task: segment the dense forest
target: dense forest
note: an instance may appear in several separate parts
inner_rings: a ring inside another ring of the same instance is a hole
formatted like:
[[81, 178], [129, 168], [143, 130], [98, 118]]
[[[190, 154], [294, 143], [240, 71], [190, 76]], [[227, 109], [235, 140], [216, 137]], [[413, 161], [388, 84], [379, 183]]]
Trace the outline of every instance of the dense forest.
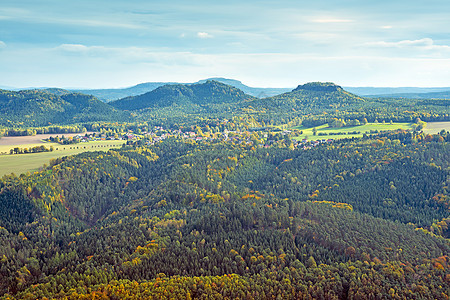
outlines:
[[181, 106], [188, 110], [196, 110], [194, 108], [198, 106], [203, 107], [208, 111], [213, 109], [214, 105], [227, 105], [234, 104], [246, 101], [254, 100], [255, 98], [246, 94], [240, 90], [231, 86], [215, 81], [208, 81], [204, 83], [191, 85], [174, 84], [176, 85], [165, 85], [145, 94], [137, 96], [124, 98], [110, 103], [113, 106], [119, 109], [128, 110], [151, 109], [165, 107]]
[[181, 138], [171, 138], [149, 145], [145, 139], [129, 143], [121, 149], [104, 152], [90, 152], [54, 160], [41, 172], [4, 176], [0, 183], [0, 275], [0, 292], [4, 299], [68, 298], [72, 299], [113, 298], [163, 298], [186, 299], [194, 298], [303, 299], [393, 298], [400, 299], [448, 299], [450, 283], [450, 226], [448, 189], [450, 184], [450, 134], [444, 131], [435, 136], [406, 130], [320, 144], [315, 147], [292, 147], [288, 137], [268, 148], [259, 147], [256, 137], [244, 143], [214, 139], [198, 142]]
[[74, 93], [62, 93], [58, 95], [43, 91], [35, 90], [29, 90], [16, 92], [3, 90], [0, 90], [0, 126], [10, 127], [19, 127], [46, 126], [54, 124], [59, 125], [63, 124], [67, 125], [79, 123], [98, 121], [130, 121], [129, 114], [119, 111], [104, 103], [92, 96]]
[[[304, 299], [450, 299], [450, 133], [426, 134], [421, 131], [428, 121], [449, 121], [450, 100], [374, 98], [357, 97], [332, 83], [309, 83], [283, 94], [265, 98], [256, 98], [228, 85], [213, 80], [190, 85], [164, 85], [146, 94], [124, 98], [107, 104], [91, 96], [58, 89], [43, 91], [0, 91], [0, 134], [9, 136], [93, 131], [102, 138], [120, 136], [128, 141], [122, 148], [54, 158], [39, 171], [2, 176], [0, 182], [0, 299]], [[311, 127], [326, 124], [332, 128], [376, 122], [399, 122], [414, 123], [411, 130], [366, 133], [362, 137], [314, 142], [293, 140], [301, 134], [298, 126]]]

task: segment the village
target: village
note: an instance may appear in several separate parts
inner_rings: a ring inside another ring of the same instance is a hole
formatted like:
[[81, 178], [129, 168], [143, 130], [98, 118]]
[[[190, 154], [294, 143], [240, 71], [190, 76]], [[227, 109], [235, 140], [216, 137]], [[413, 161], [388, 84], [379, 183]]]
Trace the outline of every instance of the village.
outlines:
[[[187, 141], [204, 142], [223, 142], [263, 148], [268, 148], [275, 145], [281, 146], [299, 148], [306, 150], [324, 143], [331, 143], [333, 139], [322, 139], [310, 141], [305, 138], [300, 140], [295, 139], [290, 130], [284, 130], [276, 133], [263, 131], [258, 132], [249, 130], [244, 131], [238, 130], [231, 131], [225, 130], [222, 132], [208, 133], [190, 131], [174, 130], [165, 129], [160, 126], [156, 126], [153, 131], [144, 132], [140, 135], [136, 135], [132, 133], [128, 133], [118, 139], [134, 140], [139, 139], [145, 139], [147, 145], [151, 145], [171, 137], [176, 137], [181, 138]], [[112, 139], [112, 137], [105, 137], [105, 139]]]
[[323, 143], [331, 143], [333, 139], [322, 139], [309, 141], [305, 138], [300, 140], [295, 139], [291, 130], [285, 130], [277, 132], [247, 130], [243, 131], [239, 130], [218, 132], [213, 133], [209, 132], [204, 133], [200, 130], [195, 131], [187, 131], [166, 129], [161, 126], [156, 126], [151, 130], [137, 134], [131, 131], [124, 133], [94, 133], [78, 134], [71, 137], [57, 136], [49, 138], [45, 141], [54, 142], [64, 145], [93, 142], [94, 141], [129, 141], [129, 143], [139, 140], [143, 140], [146, 145], [152, 145], [171, 137], [181, 138], [187, 141], [202, 142], [223, 142], [251, 146], [262, 148], [268, 148], [274, 145], [283, 146], [289, 146], [297, 148], [309, 149]]

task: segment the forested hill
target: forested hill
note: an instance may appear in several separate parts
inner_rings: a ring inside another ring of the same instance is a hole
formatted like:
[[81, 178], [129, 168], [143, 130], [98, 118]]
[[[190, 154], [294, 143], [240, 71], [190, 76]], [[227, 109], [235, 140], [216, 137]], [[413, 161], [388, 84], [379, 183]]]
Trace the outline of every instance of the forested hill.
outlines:
[[191, 85], [176, 84], [174, 85], [166, 85], [158, 88], [152, 91], [139, 96], [129, 97], [109, 103], [118, 109], [127, 110], [136, 110], [150, 108], [159, 108], [173, 106], [187, 106], [223, 104], [230, 104], [239, 103], [244, 101], [257, 99], [246, 94], [240, 90], [231, 86], [215, 81], [208, 81], [204, 83]]
[[[73, 93], [73, 91], [68, 90], [60, 88], [48, 88], [41, 90], [42, 91], [53, 94], [59, 96], [60, 96]], [[85, 92], [84, 94], [86, 94]]]
[[127, 88], [105, 89], [96, 89], [74, 90], [71, 91], [78, 92], [93, 95], [105, 102], [109, 102], [131, 96], [137, 96], [154, 90], [159, 87], [166, 85], [174, 85], [179, 84], [192, 85], [204, 83], [212, 80], [235, 87], [245, 92], [246, 94], [260, 98], [277, 95], [292, 90], [288, 88], [260, 88], [248, 86], [237, 80], [217, 77], [206, 79], [193, 83], [167, 82], [149, 82], [143, 83]]
[[218, 117], [228, 119], [237, 116], [250, 116], [259, 122], [274, 124], [285, 124], [296, 118], [302, 119], [304, 125], [309, 126], [321, 125], [330, 121], [330, 118], [361, 119], [366, 118], [371, 122], [375, 120], [410, 122], [418, 118], [427, 121], [439, 121], [448, 120], [450, 109], [447, 100], [427, 100], [362, 98], [346, 91], [341, 87], [332, 83], [323, 83], [317, 82], [300, 85], [292, 91], [277, 96], [259, 99], [249, 95], [238, 88], [211, 80], [203, 83], [165, 85], [145, 94], [124, 98], [107, 104], [90, 95], [79, 94], [60, 89], [13, 91], [0, 90], [0, 126], [11, 127], [23, 127], [92, 122], [107, 121], [121, 122], [134, 121], [151, 121], [159, 124], [162, 119], [170, 123], [181, 123], [195, 119], [214, 118]]
[[296, 89], [293, 90], [293, 92], [302, 91], [307, 91], [326, 92], [340, 92], [344, 91], [343, 88], [333, 83], [329, 82], [321, 83], [323, 82], [310, 82], [312, 83], [307, 83], [303, 85], [299, 85]]
[[120, 120], [125, 121], [129, 120], [129, 115], [114, 108], [102, 102], [93, 96], [76, 93], [68, 93], [60, 92], [59, 95], [44, 91], [34, 90], [14, 91], [0, 90], [0, 125], [12, 127], [17, 126], [40, 126], [52, 124], [71, 124], [83, 122], [100, 121], [116, 121]]
[[366, 101], [365, 99], [350, 93], [346, 91], [341, 87], [332, 83], [313, 82], [298, 86], [298, 87], [290, 92], [272, 97], [256, 100], [249, 104], [253, 107], [259, 108], [283, 110], [291, 111], [292, 109], [299, 110], [308, 109], [310, 110], [315, 108], [320, 110], [327, 109], [331, 109], [341, 107], [347, 107], [351, 105], [360, 105]]

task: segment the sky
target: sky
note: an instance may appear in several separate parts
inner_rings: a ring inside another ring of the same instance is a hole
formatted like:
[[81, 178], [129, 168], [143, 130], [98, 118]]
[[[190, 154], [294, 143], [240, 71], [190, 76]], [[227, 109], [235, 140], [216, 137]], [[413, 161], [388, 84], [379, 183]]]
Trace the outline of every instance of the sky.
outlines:
[[82, 0], [72, 1], [50, 0], [1, 0], [0, 11], [0, 87], [119, 88], [146, 82], [192, 82], [211, 77], [233, 78], [253, 87], [292, 87], [311, 81], [331, 81], [343, 86], [414, 87], [429, 87], [450, 86], [450, 0], [370, 0], [328, 0], [228, 1], [130, 0], [126, 1], [108, 0]]

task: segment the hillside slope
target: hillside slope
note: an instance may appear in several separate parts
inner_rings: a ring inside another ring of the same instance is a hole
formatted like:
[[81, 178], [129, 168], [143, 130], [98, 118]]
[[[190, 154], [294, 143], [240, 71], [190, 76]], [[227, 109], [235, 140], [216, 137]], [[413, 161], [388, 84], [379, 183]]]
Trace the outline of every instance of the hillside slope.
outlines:
[[176, 105], [179, 106], [195, 106], [197, 105], [204, 106], [216, 104], [233, 104], [254, 99], [254, 97], [248, 95], [238, 89], [216, 81], [209, 81], [200, 84], [186, 85], [179, 84], [173, 85], [165, 85], [145, 94], [133, 97], [129, 97], [109, 103], [114, 107], [124, 110], [132, 110], [149, 109], [167, 107]]
[[332, 83], [326, 83], [314, 82], [300, 85], [295, 89], [289, 92], [276, 96], [252, 101], [249, 105], [253, 107], [279, 111], [303, 110], [312, 111], [319, 111], [325, 109], [333, 109], [341, 107], [346, 107], [351, 105], [360, 104], [366, 101], [365, 99], [352, 94], [346, 91], [339, 86]]
[[81, 122], [129, 120], [128, 114], [121, 112], [90, 95], [79, 94], [75, 93], [66, 93], [62, 92], [58, 95], [44, 91], [35, 90], [13, 91], [0, 90], [0, 125], [12, 127], [15, 126], [43, 126], [51, 124], [71, 124]]
[[[250, 87], [237, 80], [217, 77], [197, 81], [194, 83], [161, 82], [149, 82], [137, 84], [137, 85], [125, 88], [103, 89], [87, 89], [71, 90], [72, 92], [76, 92], [93, 95], [104, 102], [110, 102], [128, 97], [141, 95], [152, 91], [160, 87], [167, 85], [195, 85], [204, 83], [208, 81], [215, 81], [238, 88], [247, 94], [256, 97], [261, 98], [278, 95], [292, 90], [289, 88], [268, 88]], [[58, 90], [56, 89], [48, 89], [51, 90]]]

